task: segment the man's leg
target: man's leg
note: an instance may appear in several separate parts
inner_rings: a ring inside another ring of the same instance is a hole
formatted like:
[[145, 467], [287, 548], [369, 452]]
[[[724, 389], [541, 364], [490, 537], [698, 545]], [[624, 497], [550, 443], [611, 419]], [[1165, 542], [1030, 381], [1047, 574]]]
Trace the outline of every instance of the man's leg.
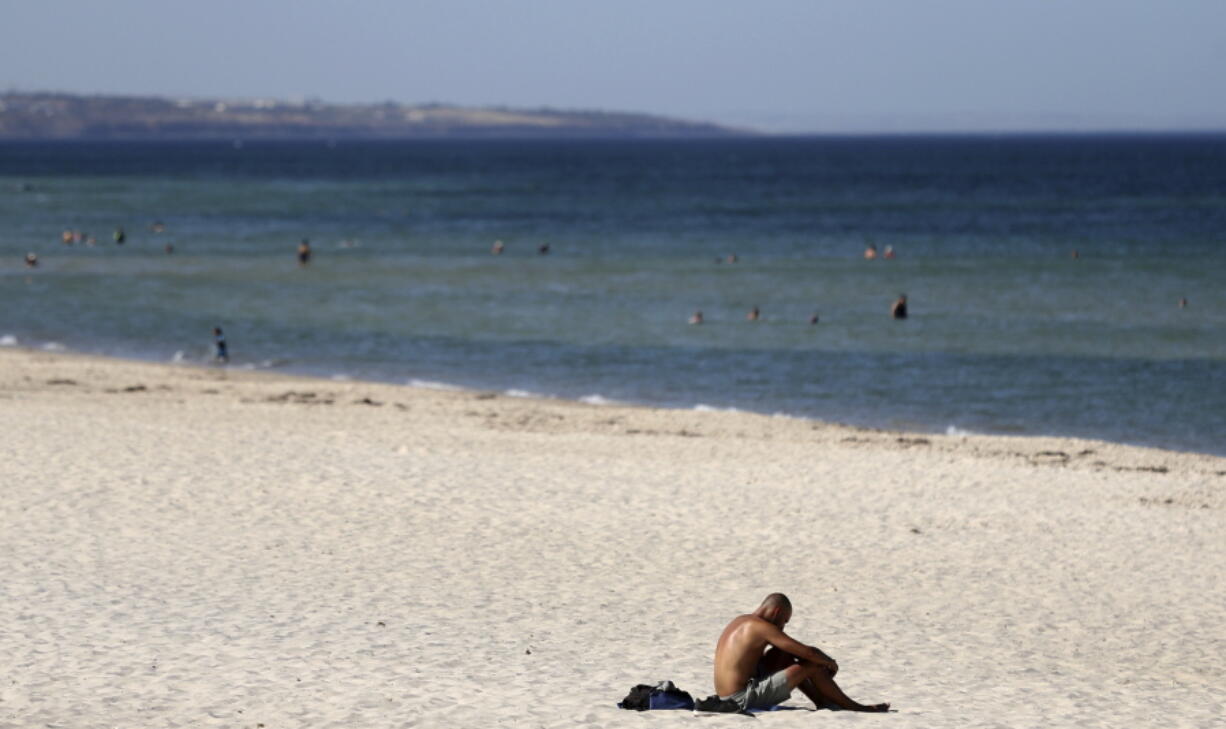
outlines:
[[823, 667], [800, 660], [785, 652], [770, 648], [765, 653], [759, 665], [764, 672], [773, 673], [779, 670], [788, 670], [789, 688], [801, 690], [819, 709], [831, 705], [845, 710], [867, 712], [883, 712], [888, 710], [889, 704], [866, 705], [856, 702], [846, 695], [833, 680], [833, 673]]
[[[819, 709], [832, 705], [844, 710], [863, 712], [884, 712], [889, 710], [889, 703], [870, 705], [861, 704], [848, 697], [834, 681], [832, 673], [824, 667], [802, 661], [797, 666], [801, 671], [802, 677], [795, 687], [800, 689]], [[789, 685], [791, 682], [791, 669], [789, 669]]]
[[794, 656], [781, 650], [777, 649], [772, 646], [767, 648], [758, 664], [758, 674], [769, 675], [786, 668], [797, 663], [798, 659]]

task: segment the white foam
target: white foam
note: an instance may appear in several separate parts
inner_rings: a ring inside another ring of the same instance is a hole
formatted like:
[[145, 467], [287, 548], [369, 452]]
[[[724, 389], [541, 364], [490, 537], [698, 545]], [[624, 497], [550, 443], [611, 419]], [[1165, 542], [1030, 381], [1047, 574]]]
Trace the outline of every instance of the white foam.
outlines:
[[535, 393], [529, 391], [517, 389], [508, 389], [504, 394], [510, 397], [525, 398], [543, 397]]
[[47, 342], [41, 348], [47, 351], [64, 351], [66, 347], [62, 344], [57, 342]]
[[187, 356], [185, 351], [181, 350], [177, 350], [171, 358], [171, 361], [175, 363], [179, 363], [187, 361]]
[[450, 391], [456, 391], [463, 388], [446, 383], [434, 381], [417, 379], [411, 379], [406, 382], [408, 386], [426, 389]]
[[737, 408], [731, 407], [719, 407], [700, 403], [695, 405], [692, 409], [698, 412], [740, 412]]
[[0, 337], [0, 346], [16, 346], [18, 343], [18, 339], [13, 335], [5, 335]]
[[584, 396], [579, 398], [580, 402], [593, 405], [613, 405], [618, 404], [617, 401], [607, 398], [598, 394]]
[[975, 434], [970, 431], [959, 428], [953, 425], [949, 425], [946, 429], [945, 434], [949, 436], [964, 437]]
[[334, 374], [329, 378], [334, 381], [345, 382], [352, 381], [352, 377], [346, 374], [336, 373], [338, 374]]

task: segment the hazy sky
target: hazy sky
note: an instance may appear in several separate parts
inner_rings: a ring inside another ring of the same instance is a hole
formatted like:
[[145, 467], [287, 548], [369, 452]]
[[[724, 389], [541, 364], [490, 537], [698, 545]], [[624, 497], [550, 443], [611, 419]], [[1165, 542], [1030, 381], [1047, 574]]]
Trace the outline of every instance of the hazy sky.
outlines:
[[306, 0], [0, 0], [0, 84], [11, 89], [184, 96], [315, 98], [339, 102], [397, 101], [641, 111], [787, 131], [1226, 128], [1226, 0], [589, 0], [356, 0], [329, 2]]

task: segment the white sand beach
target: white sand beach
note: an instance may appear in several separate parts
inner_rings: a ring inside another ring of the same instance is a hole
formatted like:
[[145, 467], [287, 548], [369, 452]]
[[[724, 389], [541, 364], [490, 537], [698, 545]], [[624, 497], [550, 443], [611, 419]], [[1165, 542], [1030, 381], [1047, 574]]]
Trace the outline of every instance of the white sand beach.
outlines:
[[723, 624], [775, 590], [786, 592], [796, 607], [788, 633], [824, 649], [841, 663], [839, 682], [854, 699], [894, 704], [886, 716], [812, 710], [798, 692], [783, 711], [760, 716], [757, 726], [1026, 727], [1222, 727], [1226, 704], [1226, 459], [1069, 439], [899, 434], [733, 412], [697, 412], [596, 405], [146, 363], [5, 348], [0, 358], [0, 727], [405, 727], [744, 726], [748, 717], [623, 712], [614, 706], [633, 684], [669, 679], [699, 697], [712, 692], [712, 651]]

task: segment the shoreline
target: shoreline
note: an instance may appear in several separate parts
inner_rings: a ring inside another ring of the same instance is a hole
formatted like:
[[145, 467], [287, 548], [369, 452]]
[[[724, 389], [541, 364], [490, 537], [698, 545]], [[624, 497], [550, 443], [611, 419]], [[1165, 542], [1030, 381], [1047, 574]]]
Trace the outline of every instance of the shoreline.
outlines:
[[[1221, 717], [1226, 590], [1226, 459], [1081, 440], [996, 436], [919, 436], [744, 413], [660, 410], [171, 365], [5, 347], [0, 356], [0, 512], [7, 629], [0, 636], [10, 680], [0, 686], [0, 726], [400, 726], [631, 727], [643, 717], [614, 707], [632, 685], [668, 679], [698, 697], [711, 693], [711, 653], [722, 626], [773, 590], [787, 593], [797, 609], [787, 631], [839, 660], [839, 682], [854, 699], [893, 702], [898, 727], [1086, 726], [1208, 726]], [[815, 720], [796, 693], [771, 724], [800, 727]]]
[[[515, 426], [490, 425], [493, 429], [557, 434], [594, 428], [610, 435], [671, 435], [689, 439], [711, 435], [770, 440], [783, 437], [856, 448], [913, 451], [918, 449], [980, 459], [1007, 458], [1039, 468], [1051, 467], [1099, 472], [1146, 472], [1161, 475], [1197, 475], [1226, 480], [1226, 456], [1075, 437], [1032, 435], [1001, 435], [972, 432], [934, 433], [853, 425], [784, 414], [766, 414], [740, 409], [702, 406], [674, 408], [616, 401], [592, 402], [513, 390], [501, 391], [422, 381], [400, 383], [295, 373], [273, 368], [214, 366], [192, 362], [163, 362], [61, 350], [36, 349], [20, 345], [0, 346], [0, 385], [7, 400], [10, 391], [44, 394], [71, 391], [114, 394], [172, 393], [177, 387], [209, 383], [229, 385], [244, 404], [257, 403], [242, 393], [301, 387], [266, 397], [265, 402], [317, 405], [358, 405], [380, 407], [385, 404], [405, 413], [415, 404], [428, 404], [434, 416], [463, 404], [498, 405], [503, 410], [548, 414], [521, 419]], [[14, 389], [8, 369], [27, 370], [31, 368], [75, 371], [83, 370], [100, 379], [90, 384], [52, 376], [40, 383], [25, 373], [23, 383]], [[636, 427], [638, 419], [673, 426], [674, 431]], [[547, 426], [543, 421], [575, 419], [571, 427]], [[144, 379], [158, 382], [152, 387], [137, 381], [125, 386], [122, 382]], [[213, 386], [199, 391], [211, 395], [222, 394]], [[370, 395], [386, 398], [388, 403], [375, 401]], [[499, 418], [501, 413], [491, 412], [484, 415]], [[477, 417], [470, 409], [464, 416]]]
[[321, 371], [295, 371], [290, 367], [264, 360], [259, 363], [231, 364], [220, 367], [198, 360], [133, 356], [129, 357], [78, 351], [57, 342], [47, 342], [37, 346], [23, 344], [14, 337], [11, 341], [0, 340], [0, 353], [12, 351], [70, 357], [80, 357], [172, 368], [184, 368], [310, 380], [328, 383], [348, 383], [394, 388], [401, 387], [416, 391], [452, 392], [530, 401], [536, 400], [604, 408], [624, 408], [701, 414], [716, 413], [741, 414], [766, 418], [792, 420], [811, 424], [816, 428], [833, 428], [855, 433], [875, 433], [895, 436], [900, 440], [997, 439], [1032, 439], [1047, 442], [1068, 441], [1191, 456], [1226, 459], [1226, 455], [1077, 436], [1040, 434], [996, 434], [964, 429], [952, 424], [943, 430], [934, 424], [931, 430], [894, 428], [889, 426], [861, 425], [781, 412], [768, 413], [735, 407], [702, 403], [691, 405], [670, 406], [613, 399], [597, 393], [571, 398], [513, 388], [495, 389], [469, 386], [440, 381], [411, 378], [405, 381], [366, 379], [341, 373], [328, 376]]
[[[436, 417], [462, 406], [487, 406], [487, 412], [464, 411], [467, 418], [481, 417], [484, 428], [552, 434], [594, 431], [619, 436], [731, 437], [735, 439], [769, 440], [780, 438], [866, 450], [919, 451], [990, 461], [1003, 458], [1040, 469], [1054, 468], [1101, 473], [1147, 472], [1160, 476], [1197, 476], [1226, 479], [1226, 457], [1090, 439], [1056, 436], [928, 433], [842, 424], [780, 414], [770, 415], [735, 409], [672, 408], [617, 402], [594, 403], [540, 395], [465, 388], [444, 383], [440, 386], [332, 378], [267, 369], [219, 367], [190, 363], [167, 363], [64, 351], [48, 351], [18, 347], [0, 347], [0, 372], [15, 359], [74, 370], [82, 367], [103, 379], [91, 386], [68, 378], [49, 377], [41, 388], [44, 392], [75, 389], [112, 394], [147, 394], [156, 389], [169, 394], [185, 382], [227, 383], [244, 405], [258, 402], [242, 394], [249, 389], [264, 394], [265, 402], [307, 405], [389, 405], [404, 414], [415, 404], [426, 404]], [[127, 380], [157, 380], [153, 386]], [[217, 395], [210, 386], [199, 391]], [[519, 418], [509, 426], [507, 416]]]

